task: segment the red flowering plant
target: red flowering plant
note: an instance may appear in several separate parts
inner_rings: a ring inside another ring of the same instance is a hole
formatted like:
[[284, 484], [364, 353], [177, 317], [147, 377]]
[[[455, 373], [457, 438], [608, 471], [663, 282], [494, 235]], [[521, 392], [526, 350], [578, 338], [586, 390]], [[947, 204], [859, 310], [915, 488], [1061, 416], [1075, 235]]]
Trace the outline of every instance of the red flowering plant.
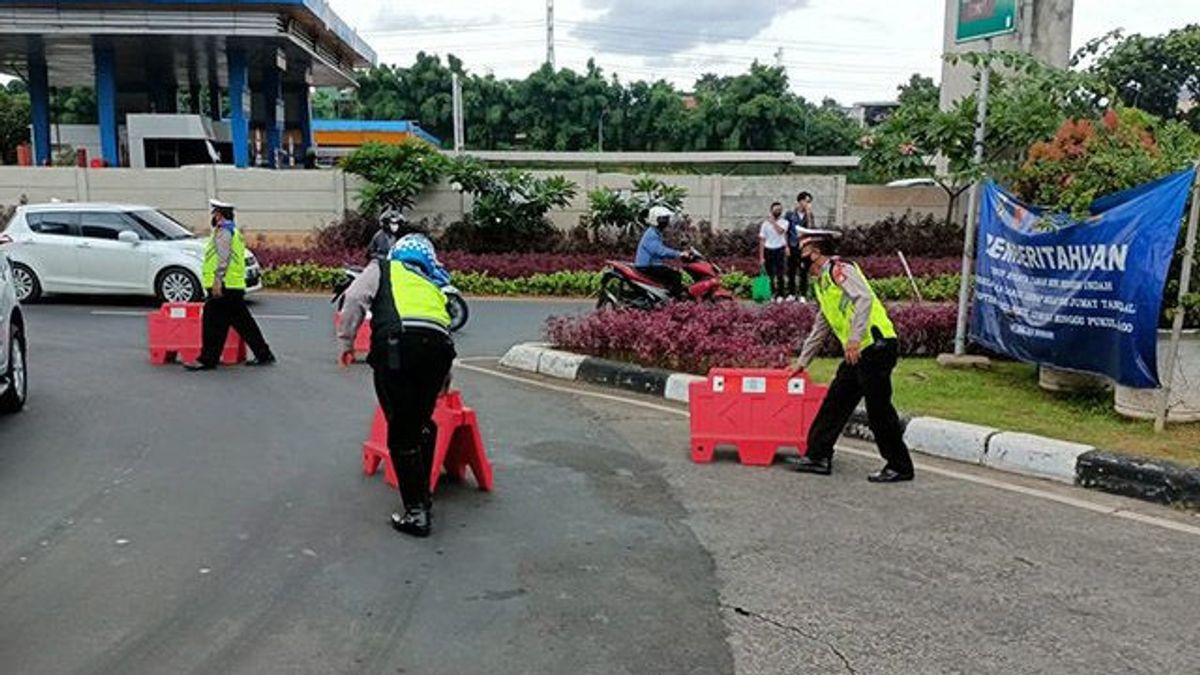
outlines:
[[1086, 216], [1090, 206], [1097, 198], [1136, 186], [1183, 168], [1198, 155], [1197, 137], [1184, 125], [1177, 122], [1162, 122], [1142, 111], [1130, 107], [1107, 110], [1099, 120], [1067, 119], [1052, 137], [1033, 143], [1029, 149], [1026, 160], [1013, 177], [1012, 184], [1015, 193], [1025, 201], [1057, 211], [1067, 211], [1079, 217]]
[[[547, 323], [545, 333], [548, 341], [560, 348], [599, 357], [630, 361], [646, 366], [702, 374], [714, 367], [784, 367], [795, 353], [811, 328], [815, 309], [810, 305], [782, 304], [758, 308], [734, 303], [703, 305], [679, 303], [654, 311], [622, 310], [598, 312], [581, 316], [553, 317]], [[908, 355], [932, 355], [952, 348], [957, 310], [950, 304], [896, 304], [889, 306], [889, 312], [899, 334], [901, 353]], [[838, 353], [831, 342], [825, 346], [827, 356]]]

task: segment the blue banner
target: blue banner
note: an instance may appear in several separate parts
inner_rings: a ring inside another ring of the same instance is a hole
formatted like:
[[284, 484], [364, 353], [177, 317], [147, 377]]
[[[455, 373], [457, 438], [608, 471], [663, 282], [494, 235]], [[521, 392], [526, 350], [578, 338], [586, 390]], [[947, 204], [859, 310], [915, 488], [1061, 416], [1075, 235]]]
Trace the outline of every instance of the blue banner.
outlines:
[[983, 187], [979, 231], [976, 246], [975, 301], [970, 338], [991, 350], [1022, 360], [1065, 369], [1103, 375], [1129, 387], [1151, 388], [1159, 385], [1156, 354], [1157, 332], [1164, 288], [1189, 193], [1196, 176], [1194, 168], [1095, 202], [1091, 218], [1081, 221], [1024, 204], [989, 180]]

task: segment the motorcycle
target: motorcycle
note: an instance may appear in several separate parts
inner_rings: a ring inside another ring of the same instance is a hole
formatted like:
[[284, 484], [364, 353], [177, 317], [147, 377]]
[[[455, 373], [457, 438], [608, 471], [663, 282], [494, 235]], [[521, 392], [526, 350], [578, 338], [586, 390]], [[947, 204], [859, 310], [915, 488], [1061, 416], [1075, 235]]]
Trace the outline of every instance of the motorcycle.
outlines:
[[[465, 326], [469, 317], [469, 308], [464, 298], [459, 290], [450, 283], [440, 287], [447, 300], [447, 309], [451, 320], [449, 328], [450, 332], [456, 332]], [[362, 271], [361, 267], [348, 266], [343, 268], [343, 277], [334, 284], [332, 303], [338, 312], [342, 310], [345, 292]]]
[[669, 289], [662, 282], [644, 275], [632, 263], [609, 260], [601, 278], [597, 304], [597, 310], [613, 307], [651, 309], [661, 306], [673, 300], [703, 302], [734, 301], [734, 295], [722, 286], [721, 276], [724, 272], [719, 266], [708, 260], [697, 249], [689, 247], [682, 260], [681, 269], [691, 278], [691, 283], [685, 286], [685, 293], [680, 297], [673, 297]]

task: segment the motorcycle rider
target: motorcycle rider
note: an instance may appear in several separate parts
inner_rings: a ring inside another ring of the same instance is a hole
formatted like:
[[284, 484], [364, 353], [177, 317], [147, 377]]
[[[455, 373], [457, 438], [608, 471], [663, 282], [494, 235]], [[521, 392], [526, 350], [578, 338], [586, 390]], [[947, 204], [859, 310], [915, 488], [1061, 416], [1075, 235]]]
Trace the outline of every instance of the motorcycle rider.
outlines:
[[380, 215], [379, 231], [373, 237], [368, 248], [368, 255], [371, 260], [386, 260], [390, 255], [392, 248], [398, 239], [401, 228], [407, 224], [407, 220], [399, 210], [388, 207]]
[[672, 209], [659, 205], [650, 208], [648, 214], [649, 225], [646, 229], [639, 243], [634, 264], [639, 273], [664, 285], [672, 297], [677, 298], [682, 297], [685, 292], [682, 282], [682, 275], [679, 270], [663, 263], [673, 260], [688, 260], [688, 254], [666, 246], [663, 241], [663, 233], [666, 228], [678, 221], [679, 217]]

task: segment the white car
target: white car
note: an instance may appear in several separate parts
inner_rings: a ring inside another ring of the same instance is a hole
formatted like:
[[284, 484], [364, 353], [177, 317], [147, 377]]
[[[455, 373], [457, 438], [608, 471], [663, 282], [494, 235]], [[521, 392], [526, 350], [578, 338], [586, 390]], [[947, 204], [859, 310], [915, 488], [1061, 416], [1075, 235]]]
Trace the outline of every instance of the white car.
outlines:
[[[170, 302], [202, 301], [204, 294], [200, 281], [205, 242], [164, 212], [149, 206], [76, 203], [53, 203], [18, 207], [4, 230], [0, 232], [0, 250], [7, 253], [12, 265], [18, 301], [33, 302], [45, 293], [148, 295]], [[247, 249], [246, 258], [247, 292], [261, 290], [261, 267]]]
[[25, 328], [24, 318], [17, 300], [13, 272], [3, 251], [0, 251], [0, 413], [11, 413], [20, 411], [25, 404], [28, 384], [27, 378]]

